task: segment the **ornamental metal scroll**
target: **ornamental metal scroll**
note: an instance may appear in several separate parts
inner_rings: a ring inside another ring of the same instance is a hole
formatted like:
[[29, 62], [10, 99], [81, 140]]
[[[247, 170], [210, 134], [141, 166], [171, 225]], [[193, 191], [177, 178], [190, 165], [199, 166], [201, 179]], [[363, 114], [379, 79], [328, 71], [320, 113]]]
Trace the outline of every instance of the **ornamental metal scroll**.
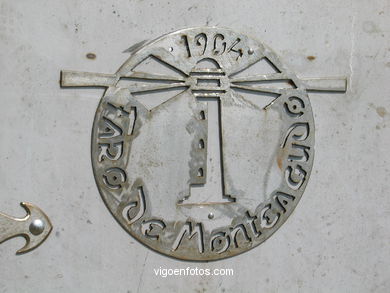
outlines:
[[180, 30], [131, 48], [131, 57], [113, 74], [62, 71], [61, 82], [62, 87], [85, 86], [98, 86], [107, 88], [97, 108], [92, 133], [92, 156], [93, 170], [100, 193], [110, 211], [127, 232], [147, 246], [164, 254], [181, 259], [202, 261], [215, 260], [237, 255], [260, 244], [273, 234], [286, 220], [298, 203], [309, 180], [314, 154], [314, 120], [307, 91], [331, 91], [345, 92], [346, 78], [303, 79], [298, 77], [282, 63], [277, 55], [263, 43], [228, 29], [215, 27], [198, 27]]
[[52, 225], [50, 220], [46, 214], [39, 208], [31, 203], [22, 202], [20, 203], [27, 213], [24, 218], [18, 218], [7, 215], [0, 212], [0, 244], [12, 238], [20, 236], [25, 237], [26, 243], [21, 249], [17, 250], [16, 254], [24, 254], [40, 246], [48, 237], [52, 230]]

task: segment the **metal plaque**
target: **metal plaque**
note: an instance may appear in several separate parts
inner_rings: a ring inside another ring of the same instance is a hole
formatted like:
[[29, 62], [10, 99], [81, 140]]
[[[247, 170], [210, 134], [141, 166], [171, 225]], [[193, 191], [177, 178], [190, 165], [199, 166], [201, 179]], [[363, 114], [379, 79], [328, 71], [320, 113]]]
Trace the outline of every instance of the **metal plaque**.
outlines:
[[257, 246], [273, 234], [287, 219], [298, 203], [309, 180], [314, 154], [314, 120], [307, 91], [346, 91], [346, 78], [300, 78], [285, 66], [274, 52], [261, 42], [229, 29], [213, 27], [200, 27], [180, 30], [132, 47], [128, 51], [131, 55], [115, 74], [108, 74], [62, 71], [61, 86], [101, 86], [107, 88], [98, 106], [92, 130], [92, 159], [94, 175], [101, 195], [112, 214], [125, 230], [145, 245], [166, 255], [187, 260], [216, 260], [236, 255]]

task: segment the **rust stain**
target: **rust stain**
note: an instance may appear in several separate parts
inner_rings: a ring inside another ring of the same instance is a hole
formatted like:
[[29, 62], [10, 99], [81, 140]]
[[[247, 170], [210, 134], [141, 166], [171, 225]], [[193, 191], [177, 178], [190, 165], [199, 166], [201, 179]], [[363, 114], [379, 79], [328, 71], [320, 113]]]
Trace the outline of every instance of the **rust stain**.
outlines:
[[92, 60], [96, 59], [96, 54], [94, 53], [87, 53], [86, 56], [87, 58]]
[[277, 164], [280, 170], [282, 170], [282, 160], [281, 156], [278, 156], [277, 159]]
[[277, 151], [277, 156], [276, 161], [277, 159], [277, 164], [280, 170], [283, 171], [283, 158], [284, 158], [289, 155], [288, 154], [287, 152], [288, 152], [286, 148], [282, 148]]
[[309, 61], [314, 61], [316, 58], [317, 57], [311, 55], [306, 57]]
[[277, 152], [277, 156], [276, 161], [277, 159], [277, 164], [280, 170], [282, 170], [283, 164], [283, 159], [285, 151], [284, 147], [283, 149], [279, 149]]
[[376, 110], [377, 114], [381, 117], [383, 118], [387, 113], [386, 109], [383, 107], [377, 107]]
[[295, 83], [291, 80], [288, 80], [288, 84], [291, 85], [291, 86], [296, 88], [296, 87]]

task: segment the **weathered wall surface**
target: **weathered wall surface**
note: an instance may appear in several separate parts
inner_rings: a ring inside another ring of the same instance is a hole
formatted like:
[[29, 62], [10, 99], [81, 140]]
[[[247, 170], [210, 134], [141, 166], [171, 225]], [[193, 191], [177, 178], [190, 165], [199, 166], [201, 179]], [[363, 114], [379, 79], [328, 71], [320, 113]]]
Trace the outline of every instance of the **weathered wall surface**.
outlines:
[[[0, 292], [299, 292], [388, 292], [390, 288], [390, 199], [390, 156], [390, 42], [390, 6], [387, 0], [363, 1], [231, 1], [42, 1], [14, 1], [0, 0], [0, 100], [2, 112], [0, 127], [0, 211], [17, 216], [23, 215], [18, 202], [26, 201], [38, 204], [51, 218], [55, 229], [44, 244], [33, 252], [18, 257], [13, 253], [24, 244], [23, 239], [15, 239], [0, 245]], [[60, 69], [113, 73], [129, 57], [123, 51], [133, 44], [180, 28], [201, 25], [215, 25], [229, 27], [257, 38], [272, 47], [299, 76], [327, 76], [348, 75], [350, 79], [348, 94], [310, 94], [316, 125], [316, 154], [312, 175], [302, 200], [292, 215], [278, 232], [259, 247], [234, 258], [210, 263], [190, 263], [167, 258], [148, 249], [129, 236], [112, 217], [102, 202], [94, 181], [90, 159], [90, 139], [93, 117], [103, 89], [60, 89], [58, 81]], [[152, 269], [165, 268], [188, 268], [234, 268], [234, 277], [156, 277]], [[95, 54], [96, 58], [86, 58], [87, 53]]]

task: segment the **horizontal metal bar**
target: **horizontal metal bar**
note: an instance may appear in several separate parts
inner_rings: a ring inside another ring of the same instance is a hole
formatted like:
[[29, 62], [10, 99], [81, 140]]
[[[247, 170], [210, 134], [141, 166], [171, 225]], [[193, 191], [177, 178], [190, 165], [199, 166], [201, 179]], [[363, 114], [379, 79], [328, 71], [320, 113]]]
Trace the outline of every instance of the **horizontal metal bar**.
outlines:
[[152, 74], [144, 72], [130, 72], [129, 74], [122, 76], [122, 78], [135, 79], [140, 79], [162, 81], [185, 81], [185, 79], [184, 77], [180, 77], [165, 75], [156, 74]]
[[346, 92], [347, 88], [347, 78], [345, 77], [330, 77], [328, 78], [301, 78], [302, 81], [305, 87], [308, 91], [321, 91], [342, 92]]
[[69, 71], [63, 70], [65, 71], [61, 71], [61, 86], [66, 87], [79, 87], [96, 86], [107, 87], [115, 85], [117, 78], [116, 74], [111, 74], [93, 73], [87, 72]]
[[190, 73], [190, 75], [205, 75], [209, 74], [216, 75], [225, 75], [225, 73], [222, 69], [206, 68], [199, 68], [197, 69], [193, 69]]
[[192, 93], [195, 97], [200, 98], [218, 97], [219, 97], [223, 94], [225, 94], [225, 91], [209, 91], [203, 90], [201, 91], [192, 91]]
[[283, 73], [273, 73], [271, 74], [257, 75], [242, 77], [236, 77], [238, 78], [233, 77], [229, 80], [233, 83], [246, 82], [266, 81], [283, 80], [288, 80], [290, 79], [288, 75]]
[[257, 92], [270, 93], [281, 94], [282, 90], [282, 89], [266, 87], [258, 86], [250, 86], [235, 84], [231, 84], [231, 88], [241, 89], [246, 90]]
[[120, 85], [120, 88], [128, 88], [131, 93], [138, 93], [154, 91], [178, 88], [178, 89], [183, 88], [188, 88], [188, 86], [184, 83], [171, 83], [169, 84], [146, 84], [130, 86], [127, 87], [123, 85]]

